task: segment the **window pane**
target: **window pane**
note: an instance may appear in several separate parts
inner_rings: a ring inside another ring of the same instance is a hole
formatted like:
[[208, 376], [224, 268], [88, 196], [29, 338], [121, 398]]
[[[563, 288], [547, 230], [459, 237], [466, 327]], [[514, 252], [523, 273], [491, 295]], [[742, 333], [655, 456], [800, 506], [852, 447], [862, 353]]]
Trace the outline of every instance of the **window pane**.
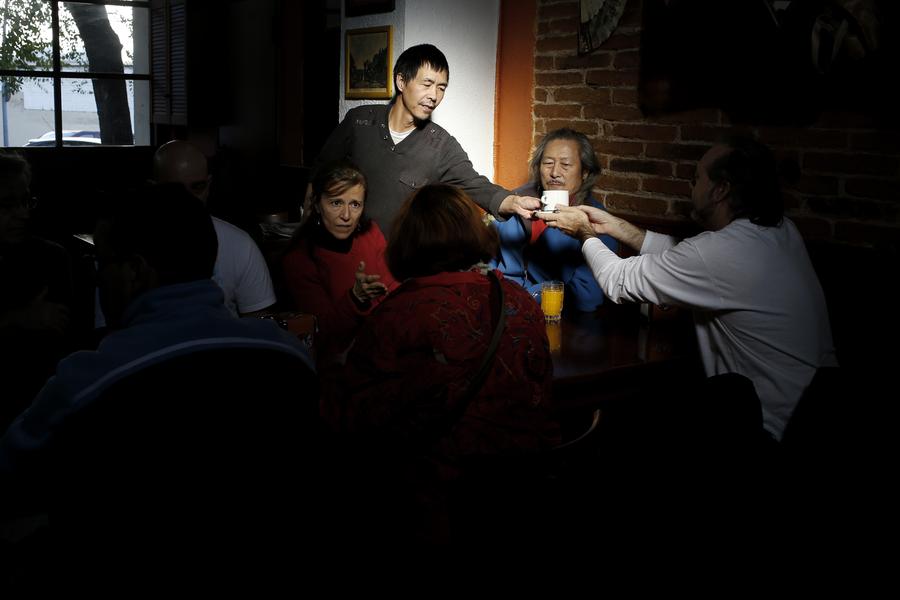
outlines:
[[64, 71], [71, 71], [149, 74], [149, 9], [140, 7], [108, 6], [66, 2], [60, 5], [60, 43], [62, 67]]
[[3, 78], [10, 91], [9, 95], [0, 99], [2, 142], [3, 146], [54, 146], [54, 119], [53, 86], [51, 78], [19, 78]]
[[149, 144], [149, 82], [132, 80], [62, 79], [63, 145], [97, 145], [101, 143], [101, 126], [99, 114], [103, 114], [105, 121], [102, 128], [108, 135], [106, 143], [116, 145]]
[[33, 70], [52, 70], [52, 42], [51, 11], [49, 3], [30, 0], [3, 0], [0, 4], [0, 69]]

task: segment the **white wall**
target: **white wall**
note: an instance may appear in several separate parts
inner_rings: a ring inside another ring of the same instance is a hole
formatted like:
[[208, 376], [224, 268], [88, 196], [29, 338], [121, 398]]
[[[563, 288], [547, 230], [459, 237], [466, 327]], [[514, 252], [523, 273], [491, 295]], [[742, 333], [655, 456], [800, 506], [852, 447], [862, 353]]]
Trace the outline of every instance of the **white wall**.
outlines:
[[[445, 53], [450, 67], [449, 87], [444, 99], [433, 115], [433, 120], [447, 129], [460, 143], [472, 162], [475, 170], [491, 179], [493, 178], [494, 114], [497, 38], [499, 23], [499, 0], [396, 0], [396, 10], [392, 13], [342, 19], [342, 40], [344, 30], [389, 24], [394, 26], [393, 63], [405, 48], [422, 43], [432, 43]], [[384, 101], [342, 101], [339, 118], [343, 117], [350, 108], [363, 104], [379, 103]], [[344, 75], [342, 71], [340, 97], [343, 98]], [[341, 66], [345, 62], [342, 47]]]

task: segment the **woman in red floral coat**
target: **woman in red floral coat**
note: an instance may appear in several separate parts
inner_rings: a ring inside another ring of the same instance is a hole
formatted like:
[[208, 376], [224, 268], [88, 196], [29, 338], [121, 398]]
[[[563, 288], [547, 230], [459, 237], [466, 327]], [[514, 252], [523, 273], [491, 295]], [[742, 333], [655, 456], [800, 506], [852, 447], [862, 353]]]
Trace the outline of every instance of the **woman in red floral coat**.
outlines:
[[[428, 185], [420, 189], [399, 209], [386, 252], [388, 266], [400, 284], [366, 319], [348, 356], [340, 393], [326, 393], [322, 401], [323, 416], [338, 430], [366, 441], [360, 460], [371, 483], [364, 487], [369, 510], [385, 511], [371, 507], [373, 489], [394, 499], [385, 502], [398, 520], [410, 519], [420, 541], [446, 541], [448, 485], [465, 473], [465, 458], [529, 453], [559, 444], [559, 428], [551, 413], [552, 366], [543, 313], [525, 289], [494, 271], [504, 294], [505, 325], [481, 386], [468, 390], [490, 345], [496, 325], [491, 310], [495, 295], [486, 263], [498, 252], [496, 229], [485, 225], [476, 206], [463, 191], [448, 185]], [[385, 465], [397, 479], [384, 475]], [[391, 520], [384, 515], [373, 520]], [[387, 447], [388, 455], [378, 454]]]

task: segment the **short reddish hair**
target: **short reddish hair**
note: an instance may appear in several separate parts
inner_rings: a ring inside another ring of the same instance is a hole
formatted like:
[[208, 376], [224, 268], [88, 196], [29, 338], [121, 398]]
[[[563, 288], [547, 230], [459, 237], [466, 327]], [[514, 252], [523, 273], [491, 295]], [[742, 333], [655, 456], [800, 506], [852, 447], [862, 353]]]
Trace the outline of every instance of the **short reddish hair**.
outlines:
[[487, 262], [495, 256], [499, 249], [499, 239], [495, 228], [485, 224], [477, 207], [465, 192], [451, 185], [437, 184], [422, 187], [409, 198], [400, 209], [395, 219], [386, 252], [387, 264], [394, 277], [401, 281], [409, 278], [431, 275], [442, 272], [464, 270], [479, 262]]

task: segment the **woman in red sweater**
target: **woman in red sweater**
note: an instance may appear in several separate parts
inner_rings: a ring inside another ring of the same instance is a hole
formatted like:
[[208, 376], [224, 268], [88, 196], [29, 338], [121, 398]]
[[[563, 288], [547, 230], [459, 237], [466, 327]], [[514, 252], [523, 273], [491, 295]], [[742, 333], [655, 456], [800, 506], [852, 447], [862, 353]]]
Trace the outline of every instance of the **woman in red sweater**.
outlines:
[[340, 161], [321, 168], [312, 181], [312, 202], [282, 262], [286, 285], [298, 310], [315, 315], [318, 325], [316, 340], [318, 363], [323, 366], [341, 360], [364, 317], [386, 294], [398, 285], [387, 268], [384, 256], [386, 241], [378, 225], [366, 217], [364, 212], [366, 181], [361, 171], [349, 162]]

